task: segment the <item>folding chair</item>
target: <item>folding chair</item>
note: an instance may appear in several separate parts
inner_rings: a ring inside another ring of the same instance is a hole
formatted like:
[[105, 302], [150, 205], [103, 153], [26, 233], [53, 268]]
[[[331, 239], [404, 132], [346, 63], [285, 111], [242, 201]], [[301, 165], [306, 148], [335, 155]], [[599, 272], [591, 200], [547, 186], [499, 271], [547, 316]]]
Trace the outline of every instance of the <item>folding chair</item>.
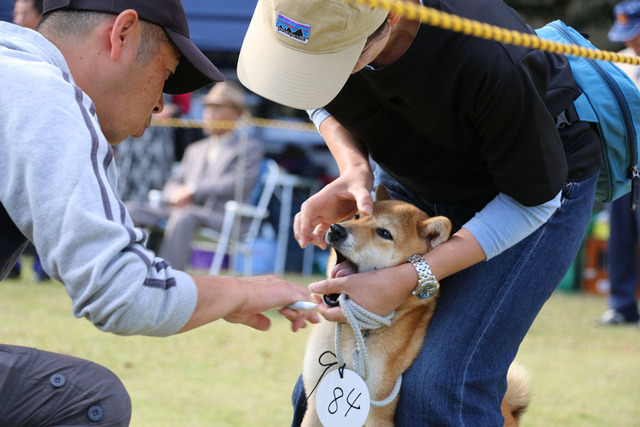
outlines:
[[[252, 251], [253, 245], [260, 232], [264, 221], [269, 215], [268, 207], [272, 197], [280, 173], [278, 164], [273, 159], [265, 159], [261, 167], [261, 171], [256, 190], [259, 195], [255, 204], [251, 204], [234, 201], [228, 201], [225, 205], [225, 214], [221, 231], [217, 231], [210, 228], [201, 228], [198, 233], [198, 237], [207, 239], [207, 241], [198, 241], [194, 246], [214, 251], [214, 256], [210, 267], [209, 274], [217, 276], [220, 272], [225, 254], [229, 255], [229, 267], [234, 269], [238, 254], [244, 255], [244, 264], [243, 273], [246, 277], [252, 274]], [[241, 221], [246, 218], [251, 220], [246, 232], [242, 233], [240, 229]]]

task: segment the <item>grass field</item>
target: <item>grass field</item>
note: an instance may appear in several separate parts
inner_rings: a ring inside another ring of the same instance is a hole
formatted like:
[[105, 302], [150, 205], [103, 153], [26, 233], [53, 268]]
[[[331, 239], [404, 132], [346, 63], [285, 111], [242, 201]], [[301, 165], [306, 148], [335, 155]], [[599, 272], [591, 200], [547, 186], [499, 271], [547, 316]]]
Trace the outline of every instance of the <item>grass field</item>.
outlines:
[[[72, 317], [70, 300], [58, 282], [39, 284], [24, 279], [0, 281], [0, 342], [36, 347], [89, 359], [106, 366], [118, 374], [128, 389], [133, 401], [132, 426], [289, 426], [292, 411], [290, 401], [291, 390], [301, 370], [301, 362], [308, 330], [293, 335], [287, 322], [274, 313], [272, 329], [265, 333], [221, 321], [182, 335], [163, 339], [140, 337], [120, 337], [100, 332], [87, 321]], [[606, 297], [557, 292], [546, 305], [521, 346], [518, 358], [531, 371], [534, 395], [531, 408], [523, 420], [523, 426], [640, 426], [640, 329], [627, 327], [613, 328], [595, 327], [595, 320], [606, 308]], [[312, 282], [314, 278], [291, 275], [288, 279], [304, 283]]]

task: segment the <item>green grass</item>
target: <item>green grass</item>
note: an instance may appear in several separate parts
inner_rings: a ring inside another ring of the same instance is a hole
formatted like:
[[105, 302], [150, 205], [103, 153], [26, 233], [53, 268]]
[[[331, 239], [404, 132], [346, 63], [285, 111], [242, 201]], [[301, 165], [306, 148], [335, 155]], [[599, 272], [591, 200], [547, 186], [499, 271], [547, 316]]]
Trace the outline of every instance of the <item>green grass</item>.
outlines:
[[[89, 359], [110, 368], [120, 377], [131, 395], [134, 408], [132, 426], [289, 426], [292, 412], [290, 401], [291, 390], [300, 372], [308, 329], [296, 334], [291, 332], [287, 321], [274, 314], [272, 328], [266, 333], [221, 321], [182, 335], [162, 339], [141, 337], [120, 337], [100, 332], [87, 321], [72, 317], [70, 300], [58, 282], [39, 284], [24, 279], [0, 281], [0, 342], [36, 347]], [[640, 418], [640, 330], [633, 328], [598, 328], [593, 321], [606, 309], [606, 297], [558, 292], [547, 303], [522, 345], [517, 359], [531, 371], [534, 395], [531, 407], [523, 421], [523, 426], [638, 426]], [[314, 278], [291, 275], [288, 279], [304, 283], [312, 282]]]

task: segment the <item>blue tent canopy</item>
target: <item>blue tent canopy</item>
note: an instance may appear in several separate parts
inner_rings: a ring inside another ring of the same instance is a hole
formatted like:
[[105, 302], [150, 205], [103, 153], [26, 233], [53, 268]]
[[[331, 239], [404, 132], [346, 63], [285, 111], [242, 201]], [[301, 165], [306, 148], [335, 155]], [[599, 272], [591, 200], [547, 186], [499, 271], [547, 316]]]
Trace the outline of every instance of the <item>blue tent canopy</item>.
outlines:
[[[203, 52], [228, 52], [235, 53], [239, 52], [245, 34], [258, 0], [182, 0], [189, 24], [191, 39]], [[14, 0], [0, 0], [0, 20], [12, 21], [13, 8]]]
[[257, 0], [235, 0], [231, 1], [223, 0], [182, 0], [189, 24], [191, 40], [204, 52], [239, 52], [243, 39], [256, 6]]
[[0, 0], [0, 20], [3, 21], [12, 22], [13, 16], [13, 12], [14, 0]]

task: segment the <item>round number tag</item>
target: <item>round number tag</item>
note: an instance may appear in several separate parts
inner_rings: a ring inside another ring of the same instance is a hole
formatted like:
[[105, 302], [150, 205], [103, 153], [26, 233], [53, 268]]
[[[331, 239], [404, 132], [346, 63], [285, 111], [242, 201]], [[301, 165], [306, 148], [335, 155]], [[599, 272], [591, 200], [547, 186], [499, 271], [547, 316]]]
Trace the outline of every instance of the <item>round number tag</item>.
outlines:
[[337, 369], [328, 374], [319, 384], [316, 397], [316, 407], [319, 418], [324, 427], [347, 427], [362, 426], [366, 421], [370, 408], [370, 397], [368, 389], [363, 379], [353, 371], [346, 369]]

